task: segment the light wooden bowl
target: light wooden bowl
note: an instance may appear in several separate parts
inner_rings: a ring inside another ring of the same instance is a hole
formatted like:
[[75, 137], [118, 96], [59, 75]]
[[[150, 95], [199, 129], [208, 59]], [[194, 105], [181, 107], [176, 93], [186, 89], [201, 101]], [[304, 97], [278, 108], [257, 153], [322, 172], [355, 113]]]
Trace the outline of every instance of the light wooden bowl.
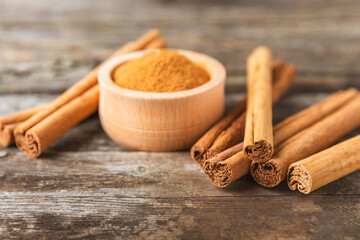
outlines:
[[211, 57], [199, 53], [182, 50], [176, 50], [192, 61], [204, 67], [209, 73], [211, 77], [210, 81], [198, 87], [189, 90], [169, 93], [154, 93], [137, 91], [121, 88], [112, 81], [113, 71], [119, 66], [129, 60], [141, 57], [145, 52], [158, 50], [147, 50], [132, 53], [118, 57], [109, 62], [100, 68], [98, 72], [98, 79], [100, 87], [100, 98], [99, 113], [102, 126], [104, 130], [111, 139], [118, 144], [124, 147], [138, 150], [155, 151], [172, 151], [189, 149], [205, 131], [221, 117], [224, 111], [224, 86], [226, 75], [225, 67], [218, 61]]

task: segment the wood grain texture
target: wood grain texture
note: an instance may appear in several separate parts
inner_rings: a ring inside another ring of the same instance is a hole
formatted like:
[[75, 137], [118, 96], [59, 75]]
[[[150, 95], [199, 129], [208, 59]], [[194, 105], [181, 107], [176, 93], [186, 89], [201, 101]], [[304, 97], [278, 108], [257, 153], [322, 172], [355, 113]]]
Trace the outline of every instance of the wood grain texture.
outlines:
[[[306, 196], [290, 191], [285, 184], [271, 190], [259, 186], [247, 175], [223, 190], [212, 185], [198, 166], [191, 160], [188, 152], [160, 153], [128, 152], [120, 148], [105, 135], [96, 114], [65, 134], [38, 159], [30, 159], [14, 148], [4, 149], [9, 155], [0, 159], [0, 239], [230, 239], [360, 239], [360, 173], [356, 172], [321, 188]], [[28, 1], [14, 0], [0, 0], [0, 115], [42, 104], [51, 100], [85, 75], [101, 61], [126, 42], [136, 38], [152, 27], [159, 27], [169, 42], [169, 46], [203, 52], [220, 60], [228, 71], [226, 90], [226, 108], [230, 109], [245, 93], [245, 59], [252, 49], [261, 44], [270, 47], [275, 57], [294, 62], [299, 70], [296, 82], [287, 94], [274, 106], [274, 124], [324, 98], [334, 91], [352, 86], [360, 89], [360, 28], [360, 2], [356, 0], [302, 1], [289, 3], [283, 0], [259, 1], [187, 1], [173, 0], [108, 1], [67, 0], [54, 2], [45, 0]], [[346, 137], [360, 133], [359, 129]]]
[[[315, 3], [309, 0], [290, 4], [282, 0], [277, 0], [258, 2], [246, 1], [239, 3], [235, 1], [226, 1], [227, 4], [220, 4], [215, 1], [181, 1], [177, 0], [167, 1], [123, 1], [119, 3], [113, 0], [103, 2], [80, 0], [75, 4], [69, 0], [51, 4], [45, 0], [39, 0], [28, 3], [18, 0], [1, 0], [0, 5], [0, 61], [6, 63], [1, 65], [0, 83], [4, 83], [0, 91], [35, 92], [62, 91], [89, 72], [97, 63], [110, 55], [113, 51], [126, 42], [136, 38], [140, 34], [155, 26], [160, 28], [168, 40], [170, 46], [203, 52], [220, 60], [227, 69], [231, 78], [238, 78], [245, 75], [245, 61], [250, 51], [260, 44], [269, 46], [275, 57], [296, 63], [299, 70], [299, 82], [302, 90], [313, 89], [314, 84], [318, 89], [326, 89], [332, 91], [341, 87], [351, 85], [359, 88], [358, 67], [360, 63], [360, 48], [358, 42], [360, 31], [357, 27], [360, 23], [359, 2], [355, 0], [337, 1], [319, 1]], [[30, 81], [39, 82], [38, 87], [30, 87]], [[321, 85], [322, 80], [328, 84]]]
[[[75, 195], [70, 192], [47, 193], [40, 197], [30, 193], [18, 193], [8, 194], [6, 199], [2, 201], [1, 210], [11, 217], [12, 221], [4, 220], [0, 230], [7, 232], [2, 236], [9, 238], [16, 236], [37, 239], [137, 239], [236, 239], [275, 239], [279, 238], [306, 239], [312, 238], [321, 239], [336, 239], [340, 236], [345, 238], [360, 237], [357, 232], [358, 224], [358, 212], [353, 212], [353, 206], [359, 204], [358, 198], [346, 196], [328, 199], [322, 196], [316, 196], [311, 199], [297, 197], [291, 201], [285, 197], [274, 197], [270, 200], [265, 197], [220, 197], [194, 198], [190, 197], [174, 198], [146, 198], [124, 197], [114, 194], [108, 194], [100, 199], [104, 192], [85, 192]], [[287, 208], [287, 211], [278, 212], [272, 211], [262, 202], [266, 200], [275, 208]], [[259, 226], [267, 226], [261, 231], [257, 231]], [[262, 217], [250, 217], [255, 214]], [[219, 215], [224, 217], [220, 222]], [[232, 229], [242, 229], [236, 232]]]
[[[200, 238], [233, 237], [266, 238], [270, 234], [275, 237], [301, 238], [314, 237], [357, 236], [359, 210], [353, 207], [359, 206], [359, 177], [353, 174], [330, 185], [308, 198], [303, 197], [295, 193], [290, 193], [285, 184], [272, 191], [258, 186], [248, 177], [241, 179], [228, 189], [219, 189], [211, 185], [200, 170], [185, 153], [144, 153], [102, 152], [98, 151], [81, 153], [71, 152], [50, 152], [40, 159], [31, 159], [20, 155], [4, 158], [0, 163], [1, 175], [0, 194], [1, 226], [0, 230], [4, 238], [12, 235], [17, 237], [36, 238], [43, 236], [50, 238], [77, 237], [101, 238], [124, 237], [142, 238], [146, 237], [153, 238], [164, 236], [171, 238]], [[232, 231], [232, 227], [241, 228], [242, 232]], [[302, 226], [301, 230], [294, 231], [298, 225]], [[333, 230], [327, 232], [328, 226]], [[263, 229], [263, 223], [268, 227]], [[261, 228], [261, 232], [254, 230]]]
[[[191, 159], [188, 152], [168, 153], [125, 152], [109, 139], [101, 129], [98, 117], [95, 115], [68, 132], [37, 160], [25, 156], [14, 148], [7, 150], [10, 155], [0, 160], [0, 235], [4, 238], [80, 238], [100, 239], [131, 238], [190, 238], [259, 238], [265, 239], [269, 237], [305, 239], [311, 237], [317, 238], [354, 237], [359, 236], [358, 227], [360, 184], [359, 171], [319, 189], [306, 198], [297, 193], [290, 192], [285, 183], [274, 189], [266, 189], [258, 185], [248, 176], [240, 179], [225, 189], [219, 189], [212, 185], [201, 170]], [[296, 94], [287, 96], [274, 107], [278, 122], [285, 116], [327, 96], [327, 94]], [[0, 96], [12, 99], [6, 103], [19, 109], [24, 104], [22, 95]], [[240, 95], [228, 95], [228, 106], [234, 105]], [[33, 98], [53, 98], [48, 95], [42, 97], [38, 95]], [[230, 228], [242, 228], [241, 232], [234, 231]], [[303, 229], [294, 231], [300, 223]], [[268, 217], [275, 219], [271, 223], [267, 222]], [[264, 218], [255, 217], [254, 213]], [[254, 229], [262, 229], [261, 233]], [[270, 204], [263, 204], [264, 200]], [[27, 96], [30, 103], [31, 98]]]

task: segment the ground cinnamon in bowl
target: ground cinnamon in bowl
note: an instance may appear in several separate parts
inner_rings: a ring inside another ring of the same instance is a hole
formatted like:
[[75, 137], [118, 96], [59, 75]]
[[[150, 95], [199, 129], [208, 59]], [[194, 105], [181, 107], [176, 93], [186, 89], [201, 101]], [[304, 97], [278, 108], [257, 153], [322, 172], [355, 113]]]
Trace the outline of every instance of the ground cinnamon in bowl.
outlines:
[[138, 91], [151, 92], [172, 92], [188, 90], [199, 86], [209, 81], [210, 79], [210, 75], [205, 69], [189, 60], [188, 58], [174, 50], [162, 49], [164, 50], [155, 51], [144, 54], [142, 57], [130, 61], [116, 68], [113, 74], [113, 80], [120, 87]]
[[[200, 53], [180, 49], [178, 50], [150, 50], [140, 51], [119, 57], [104, 65], [99, 69], [98, 78], [100, 88], [99, 115], [103, 129], [112, 140], [121, 146], [126, 148], [147, 151], [174, 151], [187, 149], [217, 120], [221, 117], [224, 111], [225, 93], [224, 89], [226, 74], [224, 66], [214, 58]], [[122, 83], [119, 87], [115, 82]]]

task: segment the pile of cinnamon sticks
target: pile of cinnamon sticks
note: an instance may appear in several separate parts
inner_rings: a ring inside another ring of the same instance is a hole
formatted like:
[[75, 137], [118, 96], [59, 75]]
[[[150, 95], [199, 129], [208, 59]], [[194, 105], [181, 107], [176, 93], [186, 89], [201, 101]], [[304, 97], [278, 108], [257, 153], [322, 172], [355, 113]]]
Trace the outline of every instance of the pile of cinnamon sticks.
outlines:
[[[31, 157], [38, 157], [47, 148], [71, 128], [95, 112], [98, 108], [99, 90], [97, 79], [97, 71], [101, 65], [94, 69], [87, 75], [54, 100], [46, 105], [23, 111], [7, 116], [0, 118], [0, 145], [7, 147], [16, 142], [17, 147]], [[159, 30], [153, 29], [135, 41], [127, 43], [104, 62], [121, 55], [140, 50], [155, 48], [162, 48], [166, 46], [166, 42]]]
[[[192, 158], [202, 167], [212, 183], [219, 187], [224, 187], [250, 172], [255, 181], [264, 187], [274, 187], [287, 178], [290, 189], [305, 193], [309, 193], [314, 190], [350, 173], [360, 169], [360, 136], [355, 137], [331, 148], [326, 149], [356, 128], [360, 127], [360, 93], [354, 89], [339, 91], [328, 98], [284, 120], [273, 127], [272, 122], [272, 109], [271, 102], [275, 102], [289, 87], [294, 80], [295, 74], [295, 67], [291, 64], [277, 61], [273, 64], [271, 52], [267, 47], [258, 47], [250, 55], [247, 60], [247, 95], [222, 119], [203, 135], [192, 148], [191, 153]], [[245, 142], [240, 142], [243, 137]]]
[[[324, 100], [284, 120], [273, 127], [272, 120], [272, 104], [277, 102], [295, 80], [296, 70], [294, 65], [280, 60], [273, 61], [271, 51], [265, 47], [257, 47], [247, 59], [247, 95], [242, 98], [234, 108], [200, 138], [191, 149], [191, 155], [197, 164], [202, 167], [209, 178], [216, 186], [224, 187], [250, 172], [255, 181], [264, 187], [275, 187], [286, 178], [290, 189], [308, 193], [341, 177], [360, 169], [360, 135], [332, 147], [328, 148], [354, 129], [360, 127], [360, 93], [355, 89], [341, 90]], [[98, 106], [99, 92], [97, 77], [99, 66], [57, 98], [48, 104], [0, 118], [0, 145], [7, 147], [15, 142], [19, 149], [32, 157], [37, 157], [68, 130], [95, 112]], [[135, 41], [126, 44], [112, 55], [107, 61], [117, 56], [139, 50], [165, 47], [166, 43], [159, 30], [153, 29]]]

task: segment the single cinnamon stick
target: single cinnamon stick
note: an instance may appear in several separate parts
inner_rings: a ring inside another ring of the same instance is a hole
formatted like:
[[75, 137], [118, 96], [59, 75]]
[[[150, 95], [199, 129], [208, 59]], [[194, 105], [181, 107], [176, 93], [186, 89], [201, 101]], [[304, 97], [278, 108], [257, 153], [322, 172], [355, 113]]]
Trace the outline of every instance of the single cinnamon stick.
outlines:
[[22, 122], [28, 119], [33, 115], [39, 111], [44, 108], [44, 106], [40, 106], [38, 107], [37, 107], [25, 110], [6, 116], [0, 118], [0, 143], [3, 147], [7, 147], [14, 143], [14, 137], [13, 132], [16, 126], [17, 126]]
[[206, 150], [206, 156], [204, 160], [211, 158], [217, 154], [238, 143], [242, 140], [244, 136], [245, 126], [245, 118], [246, 112], [244, 112], [230, 124], [228, 128], [221, 132], [210, 147]]
[[[337, 110], [345, 104], [357, 97], [358, 92], [354, 89], [350, 89], [345, 91], [339, 91], [328, 98], [291, 116], [274, 126], [274, 143], [277, 151], [297, 138], [290, 138], [295, 135], [298, 137], [303, 136], [298, 133], [307, 128]], [[240, 143], [209, 159], [204, 164], [204, 170], [211, 182], [212, 182], [219, 187], [224, 187], [248, 173], [251, 162], [243, 153], [243, 143]]]
[[205, 161], [204, 166], [204, 170], [207, 175], [212, 183], [219, 187], [226, 187], [232, 182], [248, 173], [251, 162], [243, 153], [243, 143], [240, 143], [224, 151]]
[[[215, 140], [211, 147], [207, 151], [207, 159], [208, 159], [221, 152], [233, 146], [238, 143], [243, 139], [245, 130], [245, 120], [246, 112], [243, 112], [239, 117], [232, 122], [230, 126], [219, 135]], [[282, 62], [278, 61], [274, 64], [273, 73], [273, 87], [272, 102], [276, 103], [279, 99], [291, 85], [294, 79], [296, 71], [294, 65], [290, 64], [285, 64]]]
[[0, 125], [0, 143], [3, 147], [7, 147], [14, 143], [14, 139], [13, 134], [14, 128], [17, 126], [14, 124], [10, 124], [8, 125], [4, 125], [6, 126]]
[[190, 152], [193, 159], [198, 165], [202, 167], [203, 163], [207, 158], [207, 152], [209, 147], [213, 144], [215, 139], [219, 136], [219, 134], [231, 124], [231, 122], [244, 112], [246, 108], [246, 95], [231, 109], [231, 111], [211, 128], [193, 145]]
[[283, 143], [281, 149], [274, 155], [272, 159], [264, 163], [259, 163], [253, 162], [250, 167], [251, 174], [257, 183], [266, 187], [273, 187], [277, 185], [285, 179], [287, 170], [289, 165], [314, 154], [326, 148], [356, 128], [360, 126], [360, 94], [357, 94], [357, 96], [348, 102], [342, 107], [324, 118], [315, 124], [304, 130]]
[[[49, 104], [43, 109], [15, 128], [14, 132], [15, 136], [15, 141], [19, 149], [32, 157], [37, 157], [58, 138], [73, 126], [93, 113], [97, 110], [97, 102], [99, 95], [97, 80], [97, 71], [100, 66], [89, 73], [89, 74], [66, 91], [50, 104]], [[136, 41], [127, 44], [112, 55], [108, 60], [120, 55], [131, 52], [143, 49], [155, 40], [159, 38], [160, 34], [159, 30], [155, 29], [150, 31]], [[88, 101], [88, 103], [80, 103], [79, 99]], [[58, 125], [64, 125], [61, 127]]]
[[[244, 135], [246, 99], [246, 95], [228, 114], [203, 135], [191, 149], [191, 155], [194, 161], [196, 162], [202, 167], [205, 161], [208, 159], [240, 142]], [[291, 64], [284, 65], [282, 61], [275, 61], [273, 68], [273, 102], [277, 101], [291, 85], [295, 76], [295, 67]]]
[[355, 98], [359, 92], [355, 89], [351, 88], [347, 90], [341, 90], [332, 95], [324, 100], [305, 109], [295, 114], [278, 124], [274, 128], [274, 132], [276, 132], [276, 139], [274, 136], [274, 144], [277, 145], [281, 144], [291, 136], [292, 136], [316, 122], [320, 120], [326, 116], [342, 107], [351, 100]]
[[360, 169], [360, 134], [352, 138], [302, 160], [291, 164], [287, 173], [287, 182], [290, 189], [295, 190], [297, 189], [301, 192], [307, 194], [325, 185]]
[[145, 46], [144, 49], [150, 49], [159, 48], [163, 48], [167, 45], [166, 40], [166, 39], [160, 36], [159, 37], [155, 39]]
[[272, 55], [270, 50], [265, 47], [257, 47], [247, 59], [247, 73], [248, 99], [245, 128], [244, 145], [244, 154], [253, 161], [260, 162], [267, 161], [272, 156], [274, 151], [272, 121], [272, 106], [271, 102], [272, 98], [271, 73], [271, 63]]

